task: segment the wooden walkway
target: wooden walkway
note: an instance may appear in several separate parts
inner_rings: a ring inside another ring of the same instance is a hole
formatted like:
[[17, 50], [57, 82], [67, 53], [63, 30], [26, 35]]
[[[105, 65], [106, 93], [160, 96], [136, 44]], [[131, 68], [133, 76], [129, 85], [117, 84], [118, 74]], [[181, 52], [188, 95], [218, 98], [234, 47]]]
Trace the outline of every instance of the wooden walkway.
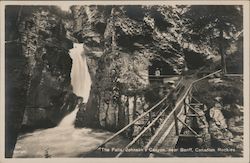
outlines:
[[[176, 90], [180, 91], [176, 104], [174, 108], [170, 108], [168, 101], [169, 93], [155, 105], [139, 116], [133, 121], [129, 124], [117, 132], [101, 144], [99, 145], [97, 149], [93, 151], [89, 157], [151, 157], [159, 157], [159, 155], [166, 157], [170, 156], [172, 152], [167, 152], [162, 149], [173, 149], [176, 145], [179, 137], [184, 135], [180, 134], [183, 126], [187, 127], [197, 138], [199, 136], [195, 131], [184, 122], [186, 116], [187, 110], [187, 104], [191, 100], [192, 96], [191, 92], [194, 84], [204, 79], [221, 72], [221, 70], [217, 71], [209, 74], [198, 79], [194, 75], [192, 76], [183, 77], [176, 85]], [[155, 112], [156, 109], [160, 110], [156, 116], [148, 123], [142, 128], [141, 132], [128, 143], [121, 151], [115, 152], [106, 152], [105, 153], [100, 152], [100, 148], [104, 148], [109, 145], [107, 144], [116, 138], [125, 131], [134, 125], [141, 119], [144, 117], [149, 116], [150, 113]], [[153, 126], [157, 122], [162, 118], [164, 118], [163, 122], [159, 126], [154, 133], [146, 143], [146, 145], [142, 148], [136, 147], [136, 142], [144, 136]], [[137, 148], [142, 150], [135, 151], [131, 151], [127, 152], [130, 148]], [[180, 88], [184, 85], [184, 89]]]
[[[170, 148], [174, 147], [177, 142], [178, 138], [176, 135], [174, 126], [175, 124], [174, 114], [177, 114], [178, 117], [182, 116], [181, 118], [182, 120], [185, 119], [185, 116], [183, 116], [183, 106], [184, 100], [189, 92], [187, 91], [190, 90], [191, 83], [195, 80], [192, 78], [190, 79], [184, 79], [183, 81], [184, 89], [181, 93], [176, 103], [176, 106], [170, 113], [166, 118], [162, 124], [158, 129], [155, 134], [151, 139], [147, 145], [146, 148], [149, 149], [149, 148], [156, 149], [161, 149]], [[182, 124], [179, 122], [178, 126], [180, 126], [178, 130], [180, 132]]]

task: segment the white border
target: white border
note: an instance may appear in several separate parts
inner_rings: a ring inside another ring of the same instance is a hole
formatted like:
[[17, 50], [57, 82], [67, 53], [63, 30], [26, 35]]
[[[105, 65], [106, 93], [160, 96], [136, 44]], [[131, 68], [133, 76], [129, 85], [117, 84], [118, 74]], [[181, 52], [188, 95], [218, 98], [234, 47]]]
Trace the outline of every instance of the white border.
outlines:
[[[189, 162], [218, 163], [226, 162], [227, 163], [235, 163], [239, 162], [241, 163], [245, 163], [249, 162], [249, 110], [249, 1], [242, 1], [238, 0], [234, 1], [221, 1], [216, 1], [83, 1], [19, 1], [0, 1], [1, 6], [0, 11], [0, 15], [1, 25], [0, 29], [1, 43], [0, 68], [1, 66], [0, 75], [1, 80], [0, 89], [0, 108], [1, 106], [0, 117], [1, 122], [0, 125], [1, 130], [0, 151], [0, 162], [8, 163], [19, 162], [17, 163], [38, 162], [74, 162], [78, 163], [83, 162], [95, 162], [110, 163], [110, 161], [120, 162], [131, 161], [147, 163], [152, 162], [164, 162], [168, 161], [175, 162]], [[66, 5], [89, 5], [93, 4], [98, 5], [192, 5], [244, 5], [244, 32], [243, 30], [244, 38], [244, 102], [244, 158], [202, 158], [204, 157], [196, 158], [144, 158], [62, 158], [40, 159], [15, 159], [17, 158], [5, 159], [4, 156], [4, 124], [5, 120], [4, 118], [5, 102], [4, 98], [5, 92], [5, 83], [4, 79], [5, 69], [4, 44], [5, 26], [4, 22], [5, 18], [4, 17], [5, 5], [56, 5], [60, 3], [64, 3]]]

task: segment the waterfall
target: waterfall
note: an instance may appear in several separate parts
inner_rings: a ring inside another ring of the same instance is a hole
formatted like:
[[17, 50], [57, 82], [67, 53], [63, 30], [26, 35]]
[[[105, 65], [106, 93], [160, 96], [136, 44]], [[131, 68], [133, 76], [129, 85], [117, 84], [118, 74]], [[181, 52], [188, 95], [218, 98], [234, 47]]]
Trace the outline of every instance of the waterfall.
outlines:
[[73, 111], [62, 119], [63, 120], [59, 123], [58, 127], [74, 127], [74, 123], [76, 116], [77, 113], [79, 109], [77, 105], [77, 108], [73, 109], [75, 110]]
[[[60, 124], [56, 127], [42, 130], [40, 129], [30, 133], [22, 134], [18, 136], [17, 141], [13, 155], [14, 158], [40, 158], [45, 157], [48, 153], [52, 157], [80, 157], [85, 154], [95, 149], [105, 140], [109, 137], [113, 135], [113, 133], [101, 130], [97, 130], [88, 128], [74, 128], [74, 123], [78, 109], [78, 104], [75, 109], [71, 113], [64, 117]], [[89, 96], [91, 81], [89, 73], [83, 46], [82, 44], [74, 44], [74, 48], [69, 51], [70, 57], [72, 58], [71, 83], [73, 87], [73, 91], [76, 95], [84, 98], [83, 102], [87, 102]], [[110, 144], [115, 144], [118, 148], [129, 142], [121, 138]]]
[[83, 44], [80, 44], [74, 43], [74, 48], [69, 51], [70, 56], [72, 59], [71, 81], [71, 83], [73, 87], [73, 92], [78, 96], [83, 97], [83, 102], [86, 103], [89, 97], [90, 90], [91, 84], [91, 80], [90, 75], [88, 69], [86, 58], [83, 46]]
[[[70, 48], [69, 54], [72, 60], [71, 79], [71, 84], [73, 88], [73, 93], [74, 93], [78, 96], [82, 97], [83, 99], [83, 103], [85, 103], [88, 101], [91, 85], [91, 80], [90, 75], [88, 69], [86, 58], [83, 46], [83, 44], [74, 43], [74, 46], [71, 50]], [[71, 113], [64, 117], [58, 126], [59, 127], [66, 127], [73, 126], [76, 116], [78, 109], [79, 111], [78, 104], [77, 107]]]

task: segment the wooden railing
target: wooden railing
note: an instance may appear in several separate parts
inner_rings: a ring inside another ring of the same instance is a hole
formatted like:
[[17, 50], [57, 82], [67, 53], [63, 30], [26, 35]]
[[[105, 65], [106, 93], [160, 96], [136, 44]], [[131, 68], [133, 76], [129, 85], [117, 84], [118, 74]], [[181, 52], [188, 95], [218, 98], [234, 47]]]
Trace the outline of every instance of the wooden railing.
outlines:
[[[165, 102], [169, 96], [170, 95], [170, 91], [166, 96], [153, 106], [150, 109], [143, 113], [134, 120], [124, 127], [118, 131], [113, 135], [107, 139], [100, 145], [98, 146], [96, 150], [97, 150], [102, 147], [105, 147], [105, 145], [119, 135], [127, 129], [133, 125], [138, 121], [153, 111], [159, 106]], [[135, 143], [141, 135], [146, 132], [160, 117], [167, 109], [168, 107], [167, 105], [158, 115], [146, 128], [141, 131], [142, 134], [138, 134], [140, 135], [140, 136], [133, 139], [127, 146], [128, 147], [129, 147]], [[181, 85], [181, 81], [182, 83], [183, 78], [181, 78], [176, 85], [176, 88], [179, 88]]]
[[[177, 120], [182, 121], [177, 117], [180, 115], [180, 111], [181, 107], [185, 101], [185, 99], [191, 92], [193, 85], [198, 82], [202, 80], [220, 72], [221, 72], [221, 70], [217, 70], [219, 71], [214, 72], [196, 80], [191, 83], [188, 88], [185, 92], [181, 99], [178, 101], [173, 109], [168, 115], [163, 122], [163, 123], [158, 129], [156, 132], [151, 138], [147, 144], [144, 148], [146, 151], [150, 146], [151, 144], [156, 137], [158, 133], [162, 128], [163, 124], [170, 120], [173, 121], [177, 119]], [[133, 125], [138, 121], [153, 111], [166, 101], [170, 94], [170, 91], [167, 95], [156, 104], [150, 108], [150, 109], [143, 113], [134, 120], [127, 125], [123, 128], [107, 139], [100, 145], [95, 149], [97, 150], [102, 147], [105, 147], [106, 144], [122, 133], [127, 129]], [[132, 146], [148, 129], [150, 129], [165, 112], [169, 107], [169, 105], [166, 105], [164, 109], [160, 111], [156, 117], [146, 126], [145, 127], [129, 144], [128, 143], [124, 149], [126, 149]], [[183, 77], [182, 77], [176, 85], [176, 90], [180, 91], [180, 88]], [[120, 157], [124, 152], [123, 150], [116, 155], [116, 157]], [[173, 127], [173, 125], [170, 126]], [[179, 128], [177, 127], [176, 127], [177, 129]]]
[[[174, 108], [168, 115], [165, 119], [162, 124], [151, 138], [144, 148], [144, 150], [148, 150], [151, 146], [151, 145], [156, 146], [162, 142], [171, 131], [171, 130], [174, 126], [176, 131], [175, 131], [177, 136], [179, 135], [179, 131], [178, 122], [179, 121], [191, 131], [194, 135], [198, 137], [199, 135], [191, 128], [184, 123], [179, 117], [181, 114], [181, 109], [185, 102], [185, 100], [189, 95], [191, 99], [192, 97], [191, 93], [194, 84], [202, 80], [220, 72], [221, 72], [221, 70], [217, 70], [219, 71], [214, 72], [196, 80], [195, 80], [191, 83], [186, 91], [182, 97], [176, 104]], [[159, 137], [160, 132], [162, 131], [167, 124], [169, 124], [169, 126], [168, 128], [163, 135], [163, 139], [161, 140], [156, 140], [159, 141], [155, 144], [153, 143], [157, 137]], [[184, 111], [186, 111], [185, 109]]]

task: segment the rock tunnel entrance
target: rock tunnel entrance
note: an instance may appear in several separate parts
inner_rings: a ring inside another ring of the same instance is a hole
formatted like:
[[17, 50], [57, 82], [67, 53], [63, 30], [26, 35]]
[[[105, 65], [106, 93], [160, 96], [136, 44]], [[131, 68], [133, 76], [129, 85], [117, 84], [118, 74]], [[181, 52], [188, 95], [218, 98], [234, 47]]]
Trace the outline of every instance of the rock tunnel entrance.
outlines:
[[151, 65], [148, 68], [148, 74], [151, 75], [155, 75], [156, 71], [158, 70], [160, 71], [160, 75], [176, 75], [176, 74], [173, 69], [173, 67], [169, 65], [169, 64], [165, 62], [161, 59], [155, 59], [151, 61]]

